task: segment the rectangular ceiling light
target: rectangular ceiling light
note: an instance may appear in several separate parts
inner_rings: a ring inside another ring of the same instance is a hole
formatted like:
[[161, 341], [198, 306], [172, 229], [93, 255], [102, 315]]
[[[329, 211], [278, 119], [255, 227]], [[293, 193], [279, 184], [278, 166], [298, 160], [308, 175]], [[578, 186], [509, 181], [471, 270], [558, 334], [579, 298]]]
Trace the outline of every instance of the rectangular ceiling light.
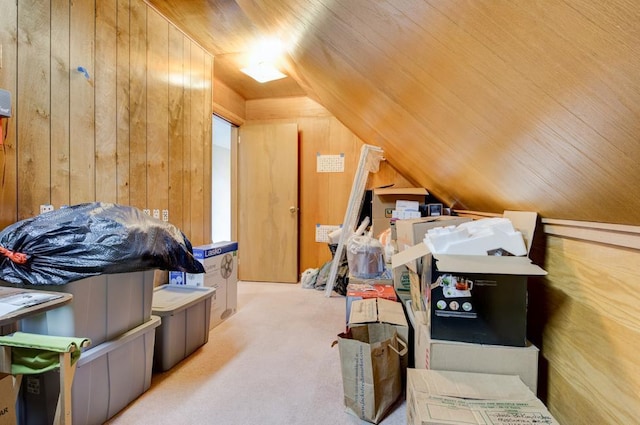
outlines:
[[241, 69], [242, 72], [248, 75], [255, 80], [261, 83], [263, 83], [287, 77], [281, 72], [271, 64], [266, 62], [261, 62], [254, 65]]

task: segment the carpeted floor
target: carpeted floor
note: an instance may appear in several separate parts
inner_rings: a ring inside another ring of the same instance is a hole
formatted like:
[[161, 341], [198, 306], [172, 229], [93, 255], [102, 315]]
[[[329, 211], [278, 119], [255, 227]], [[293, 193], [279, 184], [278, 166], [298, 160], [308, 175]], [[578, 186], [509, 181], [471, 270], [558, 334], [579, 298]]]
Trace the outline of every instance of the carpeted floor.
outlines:
[[[345, 327], [345, 298], [337, 296], [326, 298], [323, 291], [301, 288], [300, 284], [288, 284], [253, 282], [240, 282], [238, 293], [238, 312], [211, 331], [208, 343], [167, 372], [154, 374], [150, 389], [107, 423], [116, 425], [149, 424], [284, 425], [322, 425], [367, 424], [344, 410], [338, 347], [331, 344]], [[406, 403], [401, 399], [396, 408], [380, 423], [384, 425], [406, 424]]]

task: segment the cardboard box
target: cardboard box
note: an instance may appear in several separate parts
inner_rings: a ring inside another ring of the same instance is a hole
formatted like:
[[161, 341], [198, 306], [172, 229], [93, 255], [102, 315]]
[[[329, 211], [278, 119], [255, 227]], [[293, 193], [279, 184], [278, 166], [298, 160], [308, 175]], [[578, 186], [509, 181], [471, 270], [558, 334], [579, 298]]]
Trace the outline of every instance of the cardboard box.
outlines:
[[[365, 285], [365, 286], [360, 287], [366, 289], [368, 285], [393, 285], [393, 279], [381, 277], [377, 278], [369, 278], [371, 279], [355, 277], [350, 273], [348, 283], [352, 285], [354, 289], [358, 285]], [[390, 272], [386, 271], [383, 276]]]
[[537, 394], [539, 349], [529, 342], [525, 347], [516, 347], [447, 341], [432, 339], [428, 325], [417, 320], [408, 301], [406, 310], [413, 335], [409, 337], [413, 341], [414, 353], [414, 366], [418, 369], [447, 370], [465, 372], [487, 373], [505, 375], [518, 375], [534, 394]]
[[351, 277], [349, 283], [347, 286], [346, 295], [346, 324], [349, 320], [352, 302], [354, 301], [372, 298], [382, 298], [393, 301], [397, 301], [397, 296], [392, 284], [376, 284], [375, 281], [370, 283], [351, 283]]
[[16, 425], [16, 411], [15, 407], [16, 401], [15, 392], [13, 384], [13, 379], [12, 375], [7, 375], [0, 373], [0, 425]]
[[525, 257], [467, 256], [443, 255], [434, 254], [432, 264], [430, 297], [431, 309], [431, 335], [436, 339], [499, 345], [526, 346], [527, 287], [528, 276], [545, 275], [545, 271]]
[[414, 201], [424, 205], [428, 193], [425, 188], [379, 188], [372, 191], [372, 229], [374, 237], [378, 237], [378, 235], [389, 227], [389, 222], [393, 215], [393, 211], [396, 206], [396, 201]]
[[387, 323], [393, 325], [402, 341], [408, 344], [409, 336], [409, 326], [402, 306], [399, 302], [390, 300], [383, 298], [370, 298], [366, 299], [358, 300], [353, 301], [348, 322], [349, 327], [353, 327], [363, 325], [369, 323]]
[[[410, 337], [409, 326], [402, 304], [398, 302], [382, 298], [370, 298], [368, 299], [357, 300], [352, 303], [348, 324], [349, 328], [365, 325], [369, 323], [388, 323], [395, 327], [398, 336], [409, 348], [410, 342]], [[403, 375], [403, 383], [406, 369], [409, 363], [409, 352], [402, 357], [401, 364]]]
[[[527, 345], [526, 332], [527, 285], [528, 277], [546, 275], [546, 271], [531, 263], [529, 257], [433, 254], [423, 242], [392, 256], [392, 268], [405, 265], [420, 276], [421, 306], [415, 298], [414, 311], [421, 311], [422, 306], [430, 306], [430, 315], [431, 335], [435, 339], [496, 345], [523, 346]], [[523, 235], [528, 234], [530, 242], [533, 229], [524, 229]], [[524, 213], [519, 216], [529, 219], [536, 213]], [[535, 225], [535, 221], [529, 220], [528, 225]]]
[[414, 369], [407, 369], [407, 424], [413, 425], [470, 424], [536, 424], [559, 425], [544, 405], [517, 376]]
[[439, 216], [437, 217], [426, 217], [417, 219], [403, 220], [396, 220], [395, 224], [396, 230], [396, 238], [398, 250], [402, 251], [410, 247], [415, 245], [423, 240], [428, 230], [437, 227], [455, 226], [472, 220], [468, 217], [448, 216]]
[[397, 292], [410, 292], [411, 288], [410, 274], [409, 273], [410, 271], [406, 265], [401, 265], [393, 270], [393, 285]]
[[422, 272], [422, 264], [431, 261], [430, 254], [423, 243], [419, 244], [392, 256], [392, 268], [394, 275], [394, 287], [401, 287], [403, 291], [407, 285], [405, 279], [408, 279], [409, 292], [412, 300], [413, 311], [417, 313], [420, 321], [425, 323], [425, 314], [418, 314], [418, 312], [426, 313], [428, 305], [428, 292], [423, 288], [427, 288], [426, 277]]
[[237, 311], [237, 260], [238, 242], [218, 242], [211, 244], [193, 247], [194, 257], [204, 265], [205, 274], [194, 274], [171, 271], [169, 275], [169, 285], [186, 285], [211, 287], [217, 289], [211, 299], [211, 315], [210, 330]]

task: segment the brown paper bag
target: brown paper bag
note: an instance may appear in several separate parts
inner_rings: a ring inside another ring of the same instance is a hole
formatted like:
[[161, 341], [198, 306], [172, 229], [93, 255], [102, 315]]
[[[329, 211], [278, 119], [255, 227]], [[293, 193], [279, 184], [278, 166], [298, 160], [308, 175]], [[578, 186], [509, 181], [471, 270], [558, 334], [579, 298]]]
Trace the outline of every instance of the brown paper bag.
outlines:
[[346, 333], [338, 334], [338, 342], [342, 374], [345, 406], [347, 410], [362, 419], [376, 424], [380, 422], [403, 393], [402, 380], [401, 359], [407, 352], [406, 344], [399, 339], [395, 327], [386, 323], [371, 323], [366, 325], [352, 328]]

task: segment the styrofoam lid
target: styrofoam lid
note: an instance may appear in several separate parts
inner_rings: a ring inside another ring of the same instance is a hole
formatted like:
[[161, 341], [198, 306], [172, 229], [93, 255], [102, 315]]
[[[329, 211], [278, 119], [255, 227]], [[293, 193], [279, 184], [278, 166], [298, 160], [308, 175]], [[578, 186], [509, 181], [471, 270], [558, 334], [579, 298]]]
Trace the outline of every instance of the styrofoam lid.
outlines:
[[438, 270], [442, 272], [476, 273], [493, 274], [524, 275], [545, 275], [548, 273], [538, 266], [532, 263], [528, 257], [506, 256], [453, 255], [442, 254], [434, 254], [437, 264]]
[[208, 287], [185, 286], [171, 285], [163, 285], [154, 288], [152, 303], [152, 313], [156, 315], [163, 316], [171, 315], [177, 312], [187, 308], [199, 302], [208, 297], [212, 297], [216, 288]]

